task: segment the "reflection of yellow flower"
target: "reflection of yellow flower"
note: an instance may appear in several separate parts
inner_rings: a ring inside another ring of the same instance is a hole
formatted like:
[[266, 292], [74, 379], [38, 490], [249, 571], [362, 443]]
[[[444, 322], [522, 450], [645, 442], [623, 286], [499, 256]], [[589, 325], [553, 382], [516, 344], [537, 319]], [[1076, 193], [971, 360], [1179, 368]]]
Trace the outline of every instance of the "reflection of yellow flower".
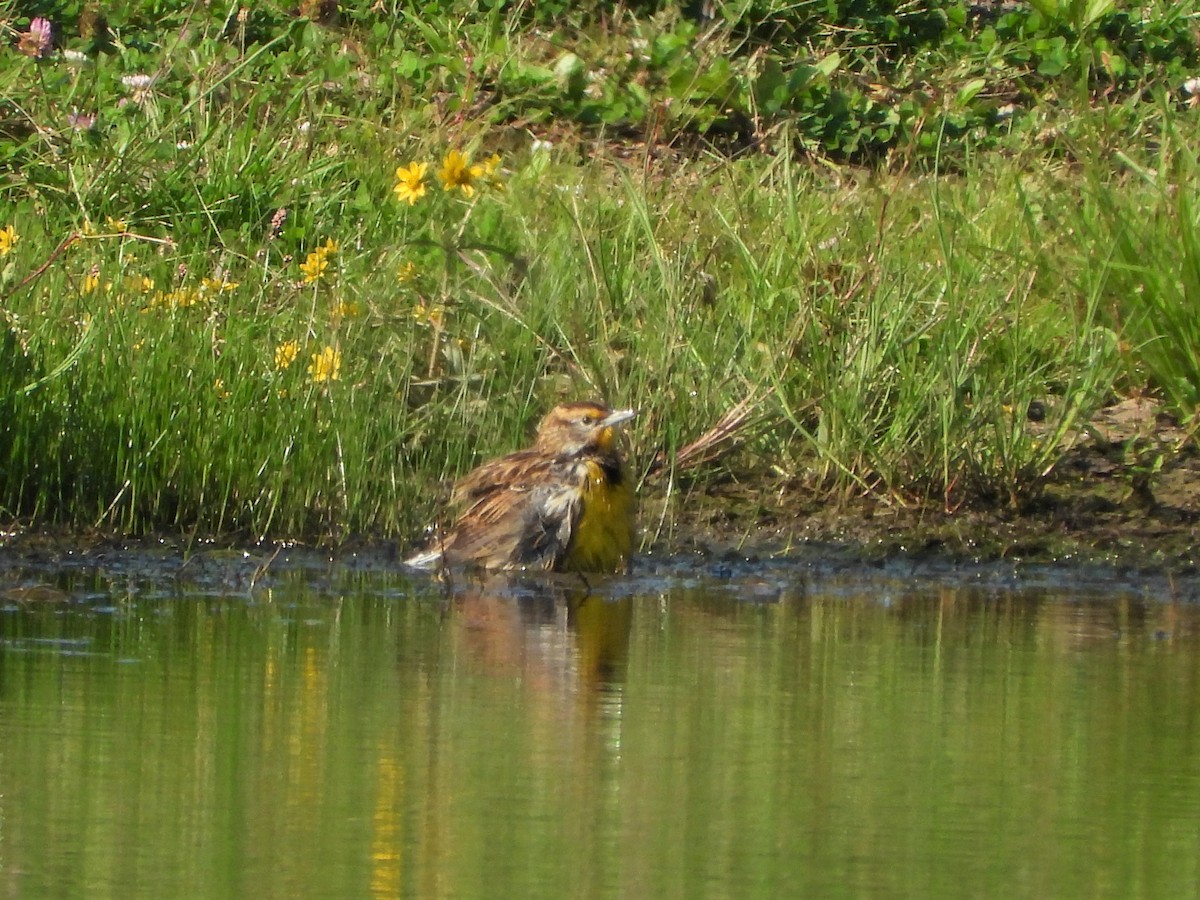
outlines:
[[308, 367], [308, 373], [313, 383], [321, 383], [338, 380], [340, 375], [341, 355], [339, 351], [330, 346], [326, 346], [321, 352], [312, 354], [310, 363]]
[[287, 370], [297, 357], [300, 349], [298, 341], [292, 340], [288, 340], [281, 343], [275, 348], [274, 355], [274, 362], [277, 370]]
[[397, 168], [395, 173], [396, 181], [393, 190], [398, 200], [414, 205], [419, 198], [425, 195], [426, 191], [424, 180], [428, 167], [428, 163], [414, 162], [406, 167], [402, 166]]
[[447, 153], [438, 176], [447, 192], [456, 188], [460, 189], [464, 195], [469, 198], [475, 194], [474, 180], [483, 175], [483, 167], [479, 165], [470, 165], [470, 158], [456, 149], [452, 149]]
[[8, 255], [20, 238], [13, 225], [9, 224], [0, 230], [0, 256]]

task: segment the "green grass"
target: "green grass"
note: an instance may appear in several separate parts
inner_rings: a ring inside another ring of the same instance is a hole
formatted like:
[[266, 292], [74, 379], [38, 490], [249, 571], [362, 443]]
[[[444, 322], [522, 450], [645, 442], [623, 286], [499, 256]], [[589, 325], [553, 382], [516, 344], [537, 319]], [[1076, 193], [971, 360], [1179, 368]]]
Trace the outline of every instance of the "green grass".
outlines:
[[[538, 94], [472, 107], [463, 91], [483, 87], [451, 66], [409, 86], [379, 73], [412, 62], [395, 26], [365, 35], [296, 22], [256, 43], [219, 23], [205, 20], [81, 65], [15, 55], [0, 73], [2, 214], [20, 239], [0, 261], [0, 515], [30, 524], [339, 539], [356, 532], [413, 537], [434, 513], [440, 484], [486, 456], [522, 445], [538, 415], [560, 398], [593, 397], [640, 408], [630, 446], [640, 468], [664, 451], [668, 473], [703, 483], [729, 474], [765, 487], [786, 478], [831, 499], [869, 492], [903, 504], [1019, 503], [1035, 494], [1086, 418], [1116, 392], [1150, 387], [1183, 417], [1195, 412], [1200, 353], [1193, 313], [1200, 284], [1196, 212], [1186, 189], [1196, 178], [1196, 110], [1169, 103], [1062, 106], [1070, 133], [1050, 142], [1021, 133], [1000, 154], [947, 135], [923, 158], [920, 134], [886, 166], [813, 165], [785, 152], [739, 156], [649, 151], [512, 118]], [[755, 407], [738, 449], [700, 469], [676, 472], [673, 455], [746, 397]], [[434, 173], [455, 146], [480, 161], [498, 151], [502, 168], [472, 196], [443, 190]], [[491, 21], [488, 66], [518, 66], [529, 34], [510, 19]], [[428, 161], [427, 194], [411, 207], [392, 194], [397, 166]], [[320, 280], [306, 284], [300, 265], [329, 239], [338, 243]], [[119, 77], [140, 71], [158, 74], [142, 104]], [[100, 114], [99, 126], [74, 132], [64, 117], [71, 107]], [[1035, 399], [1050, 409], [1045, 427], [1029, 429], [1025, 412]], [[321, 353], [338, 356], [337, 379], [314, 378]], [[1154, 143], [1110, 153], [1126, 137], [1154, 132]], [[782, 120], [774, 147], [804, 143]], [[534, 148], [531, 134], [552, 134], [553, 149]], [[276, 354], [292, 341], [296, 356], [285, 368]]]

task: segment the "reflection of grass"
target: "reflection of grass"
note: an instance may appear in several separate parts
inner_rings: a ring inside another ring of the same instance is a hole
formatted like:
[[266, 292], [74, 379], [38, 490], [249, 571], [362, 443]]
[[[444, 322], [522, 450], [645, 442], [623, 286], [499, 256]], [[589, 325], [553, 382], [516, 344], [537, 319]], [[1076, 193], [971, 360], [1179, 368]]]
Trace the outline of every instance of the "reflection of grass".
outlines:
[[[100, 106], [110, 127], [86, 140], [65, 130], [22, 148], [21, 168], [3, 194], [14, 231], [0, 265], [6, 322], [0, 329], [0, 368], [26, 375], [0, 378], [0, 512], [75, 525], [340, 536], [360, 529], [409, 534], [427, 516], [435, 482], [525, 440], [528, 422], [562, 396], [597, 397], [641, 408], [634, 457], [666, 460], [748, 396], [752, 400], [720, 445], [741, 447], [695, 471], [797, 480], [832, 496], [869, 490], [903, 503], [1014, 500], [1036, 489], [1077, 424], [1113, 390], [1118, 341], [1096, 317], [1113, 286], [1132, 272], [1168, 300], [1185, 265], [1177, 308], [1198, 289], [1194, 227], [1184, 248], [1172, 237], [1191, 214], [1183, 195], [1127, 235], [1110, 262], [1110, 235], [1085, 226], [1103, 220], [1141, 222], [1144, 189], [1105, 179], [1105, 162], [1061, 177], [1038, 155], [973, 163], [955, 180], [884, 175], [869, 180], [798, 167], [785, 157], [623, 164], [606, 156], [570, 163], [541, 148], [492, 157], [493, 134], [475, 123], [440, 129], [401, 105], [388, 125], [325, 113], [320, 71], [259, 87], [246, 74], [263, 48], [226, 60], [221, 46], [202, 41], [190, 65], [197, 94], [171, 97], [178, 71], [151, 82], [155, 114], [79, 79], [76, 100]], [[1137, 334], [1134, 342], [1165, 391], [1171, 377], [1194, 385], [1195, 341], [1153, 342]], [[1078, 222], [1063, 207], [1082, 182], [1100, 184]], [[1024, 425], [1034, 399], [1048, 400], [1049, 420], [1035, 438]], [[39, 90], [6, 73], [5, 91]], [[1155, 357], [1167, 345], [1186, 348], [1191, 357]], [[81, 238], [56, 257], [53, 250], [75, 231]]]

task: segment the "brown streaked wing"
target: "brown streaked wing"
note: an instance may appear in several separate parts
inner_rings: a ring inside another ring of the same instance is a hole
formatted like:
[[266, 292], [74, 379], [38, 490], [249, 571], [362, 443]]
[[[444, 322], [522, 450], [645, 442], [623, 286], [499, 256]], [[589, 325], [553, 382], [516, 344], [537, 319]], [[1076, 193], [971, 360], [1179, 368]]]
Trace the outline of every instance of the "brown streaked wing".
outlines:
[[454, 504], [470, 504], [487, 494], [500, 489], [523, 489], [546, 478], [555, 461], [540, 453], [525, 449], [482, 464], [457, 481], [454, 486], [451, 499]]
[[[464, 489], [464, 498], [473, 500], [446, 539], [444, 550], [447, 561], [453, 564], [472, 564], [490, 568], [554, 568], [564, 557], [581, 512], [580, 469], [574, 462], [554, 461], [540, 455], [515, 454], [468, 474], [455, 490]], [[495, 475], [483, 472], [494, 467]]]

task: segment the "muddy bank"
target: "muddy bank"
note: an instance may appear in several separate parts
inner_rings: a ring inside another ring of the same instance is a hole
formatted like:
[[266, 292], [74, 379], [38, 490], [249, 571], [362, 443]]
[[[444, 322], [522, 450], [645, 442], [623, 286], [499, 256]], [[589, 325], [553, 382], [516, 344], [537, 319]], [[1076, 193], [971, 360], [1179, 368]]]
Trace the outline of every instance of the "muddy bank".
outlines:
[[1015, 504], [965, 505], [952, 509], [928, 505], [914, 506], [869, 496], [832, 504], [818, 501], [802, 489], [785, 486], [769, 493], [747, 490], [744, 486], [724, 485], [705, 489], [702, 497], [686, 498], [681, 505], [695, 508], [687, 525], [670, 527], [671, 541], [705, 552], [779, 552], [822, 544], [872, 560], [898, 555], [942, 555], [952, 559], [982, 562], [1001, 559], [1037, 562], [1083, 561], [1182, 574], [1200, 573], [1200, 459], [1192, 435], [1144, 399], [1128, 399], [1101, 411], [1077, 438], [1074, 448], [1056, 465], [1039, 493]]

